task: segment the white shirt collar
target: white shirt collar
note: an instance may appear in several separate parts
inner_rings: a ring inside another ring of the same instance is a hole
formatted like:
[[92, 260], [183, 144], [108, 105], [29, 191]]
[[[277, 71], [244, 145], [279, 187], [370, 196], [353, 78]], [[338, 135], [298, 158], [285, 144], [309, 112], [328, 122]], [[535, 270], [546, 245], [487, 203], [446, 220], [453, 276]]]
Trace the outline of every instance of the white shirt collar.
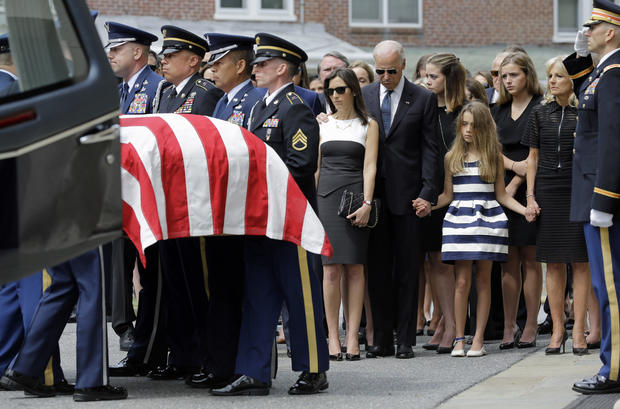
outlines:
[[139, 70], [127, 81], [128, 89], [131, 91], [137, 80], [137, 79], [142, 72], [147, 66], [147, 64], [146, 64]]
[[9, 71], [4, 69], [0, 69], [0, 72], [3, 72], [7, 74], [13, 78], [14, 80], [18, 80], [18, 77], [16, 75]]
[[267, 104], [268, 106], [271, 102], [281, 91], [283, 89], [291, 84], [292, 84], [292, 82], [288, 82], [271, 94], [266, 94], [265, 99], [266, 106]]
[[601, 64], [610, 57], [617, 52], [620, 51], [620, 48], [617, 48], [606, 54], [602, 57], [598, 65], [597, 64], [597, 68], [601, 66]]
[[251, 81], [250, 79], [247, 80], [237, 85], [231, 90], [227, 94], [228, 100], [229, 102], [233, 100], [237, 93]]
[[183, 80], [175, 87], [176, 89], [177, 94], [180, 94], [183, 89], [190, 79], [194, 74], [194, 73], [188, 77]]

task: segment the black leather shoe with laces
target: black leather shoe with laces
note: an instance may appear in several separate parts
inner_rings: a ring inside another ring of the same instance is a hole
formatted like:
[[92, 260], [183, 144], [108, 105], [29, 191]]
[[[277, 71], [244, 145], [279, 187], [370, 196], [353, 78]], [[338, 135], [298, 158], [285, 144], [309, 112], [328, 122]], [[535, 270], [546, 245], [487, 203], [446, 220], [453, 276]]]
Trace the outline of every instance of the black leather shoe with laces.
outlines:
[[302, 395], [315, 394], [327, 389], [329, 386], [325, 372], [313, 373], [306, 372], [302, 372], [297, 381], [289, 390], [288, 393], [291, 395]]
[[73, 396], [73, 400], [77, 402], [112, 400], [117, 400], [126, 399], [128, 395], [126, 388], [108, 385], [103, 385], [103, 386], [75, 389]]

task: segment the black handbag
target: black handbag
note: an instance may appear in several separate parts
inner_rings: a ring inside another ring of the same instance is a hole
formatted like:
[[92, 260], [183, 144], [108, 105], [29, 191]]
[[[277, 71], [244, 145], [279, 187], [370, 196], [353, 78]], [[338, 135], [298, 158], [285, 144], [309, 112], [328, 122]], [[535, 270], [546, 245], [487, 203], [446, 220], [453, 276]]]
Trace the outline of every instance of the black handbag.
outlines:
[[[353, 213], [363, 205], [364, 199], [363, 193], [354, 193], [346, 189], [343, 192], [338, 210], [338, 215], [345, 218], [352, 213]], [[371, 210], [368, 223], [365, 227], [373, 228], [378, 224], [379, 210], [379, 202], [374, 198], [371, 202]], [[351, 218], [346, 220], [352, 222]]]

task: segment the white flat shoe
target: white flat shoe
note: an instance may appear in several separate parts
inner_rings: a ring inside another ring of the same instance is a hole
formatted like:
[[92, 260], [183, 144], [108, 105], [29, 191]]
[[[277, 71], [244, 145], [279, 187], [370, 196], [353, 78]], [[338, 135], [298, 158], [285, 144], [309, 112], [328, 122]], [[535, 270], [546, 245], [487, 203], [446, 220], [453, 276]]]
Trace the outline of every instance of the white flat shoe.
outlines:
[[467, 353], [467, 357], [481, 357], [485, 355], [486, 355], [486, 351], [483, 346], [480, 350], [474, 350], [470, 349]]
[[453, 357], [465, 357], [465, 353], [464, 349], [459, 349], [461, 350], [452, 350], [451, 355]]

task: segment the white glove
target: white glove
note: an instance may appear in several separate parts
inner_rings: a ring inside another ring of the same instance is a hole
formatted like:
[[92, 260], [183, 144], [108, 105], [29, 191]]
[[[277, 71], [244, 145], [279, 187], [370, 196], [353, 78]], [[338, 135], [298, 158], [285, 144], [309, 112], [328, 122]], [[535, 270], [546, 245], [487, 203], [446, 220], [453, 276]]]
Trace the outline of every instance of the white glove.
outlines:
[[590, 216], [590, 224], [596, 227], [601, 227], [605, 228], [613, 226], [613, 214], [608, 213], [593, 209], [591, 209]]
[[574, 45], [574, 49], [579, 57], [586, 57], [589, 53], [588, 46], [588, 42], [587, 38], [585, 34], [588, 29], [589, 28], [585, 27], [581, 29], [583, 30], [578, 31], [576, 37]]

